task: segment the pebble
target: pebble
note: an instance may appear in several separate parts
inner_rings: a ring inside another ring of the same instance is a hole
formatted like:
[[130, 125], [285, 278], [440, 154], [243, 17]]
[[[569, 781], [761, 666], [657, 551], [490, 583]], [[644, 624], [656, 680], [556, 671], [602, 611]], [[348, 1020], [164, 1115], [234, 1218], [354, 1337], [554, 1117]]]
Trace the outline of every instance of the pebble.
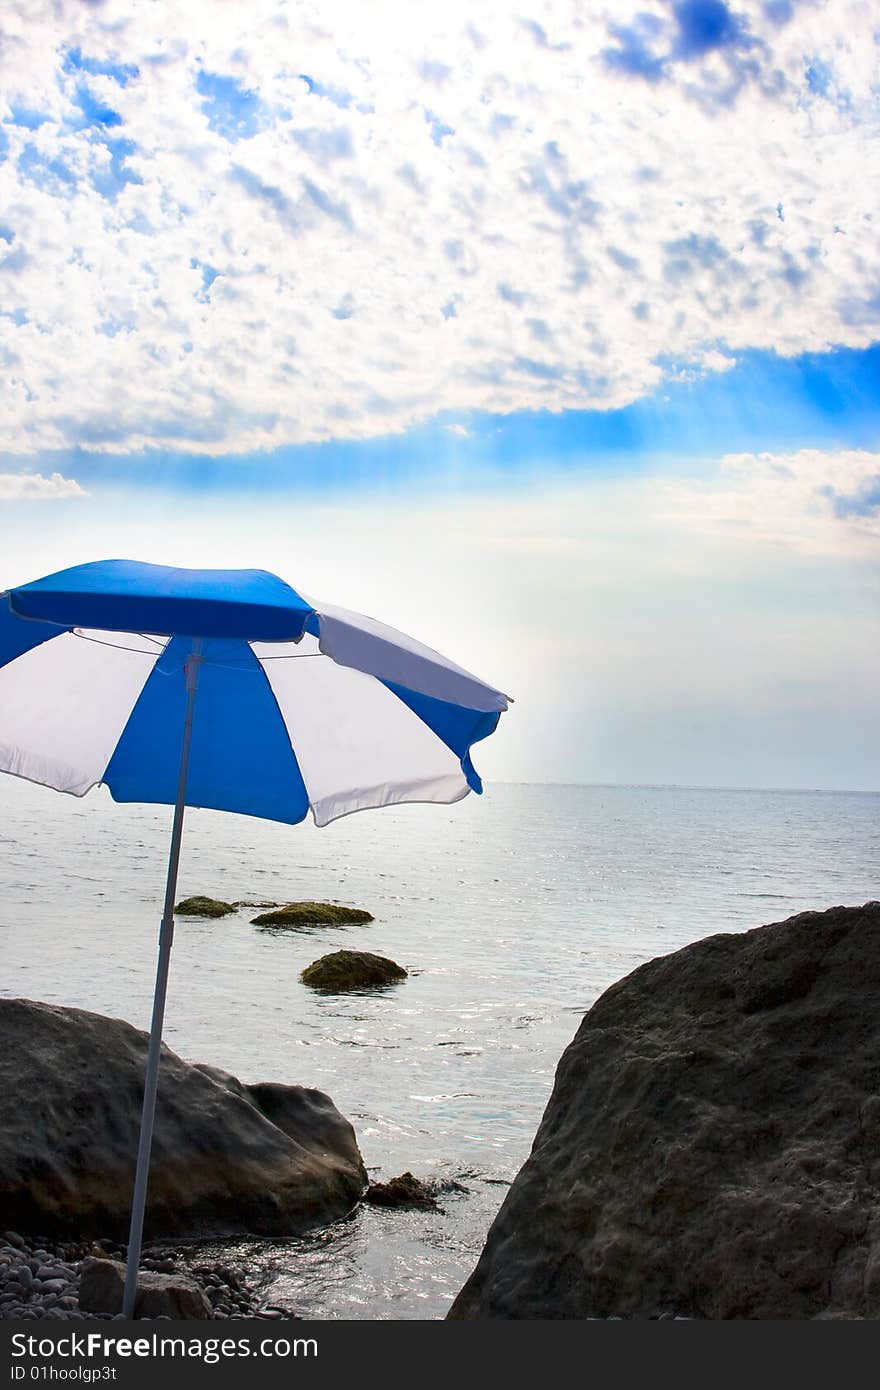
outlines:
[[62, 1278], [55, 1279], [51, 1278], [47, 1278], [42, 1281], [42, 1292], [46, 1294], [57, 1295], [63, 1292], [67, 1286], [67, 1281]]
[[[87, 1314], [80, 1311], [78, 1301], [79, 1278], [83, 1259], [92, 1254], [125, 1259], [127, 1248], [109, 1240], [64, 1240], [56, 1244], [42, 1235], [28, 1239], [16, 1231], [0, 1232], [0, 1319], [103, 1320], [120, 1320], [123, 1314]], [[173, 1250], [155, 1249], [146, 1254], [141, 1267], [162, 1273], [181, 1272], [194, 1279], [204, 1291], [212, 1305], [212, 1316], [217, 1319], [244, 1318], [280, 1319], [292, 1317], [286, 1310], [272, 1306], [261, 1306], [242, 1271], [223, 1265], [189, 1264], [185, 1257]]]

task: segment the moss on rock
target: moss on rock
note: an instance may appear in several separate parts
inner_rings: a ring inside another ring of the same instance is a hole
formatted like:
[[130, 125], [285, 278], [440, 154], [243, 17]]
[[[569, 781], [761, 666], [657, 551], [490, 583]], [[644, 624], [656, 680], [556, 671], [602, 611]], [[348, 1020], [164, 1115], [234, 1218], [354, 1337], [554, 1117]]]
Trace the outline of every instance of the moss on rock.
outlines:
[[292, 926], [311, 925], [341, 925], [367, 923], [374, 920], [372, 914], [364, 910], [334, 904], [306, 901], [290, 903], [271, 911], [265, 912], [251, 920], [254, 925]]
[[218, 918], [234, 913], [236, 909], [235, 905], [205, 896], [196, 895], [182, 900], [174, 908], [175, 914], [213, 918]]
[[385, 986], [407, 978], [407, 971], [389, 958], [366, 952], [358, 951], [339, 950], [321, 957], [303, 970], [300, 976], [302, 982], [314, 988], [333, 993]]
[[432, 1191], [428, 1185], [415, 1177], [411, 1172], [407, 1171], [399, 1176], [391, 1179], [386, 1183], [372, 1183], [364, 1196], [364, 1201], [372, 1205], [401, 1208], [416, 1208], [438, 1210], [438, 1205]]

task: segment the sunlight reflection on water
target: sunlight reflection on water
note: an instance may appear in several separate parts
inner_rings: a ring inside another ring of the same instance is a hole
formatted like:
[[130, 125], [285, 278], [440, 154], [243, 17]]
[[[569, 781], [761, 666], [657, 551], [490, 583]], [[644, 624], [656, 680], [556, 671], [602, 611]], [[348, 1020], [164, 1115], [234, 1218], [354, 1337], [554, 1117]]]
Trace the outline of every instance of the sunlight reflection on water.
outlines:
[[[415, 806], [350, 817], [320, 832], [203, 811], [188, 812], [179, 894], [206, 893], [225, 899], [330, 899], [368, 908], [377, 920], [366, 926], [282, 932], [252, 927], [253, 908], [219, 921], [179, 920], [175, 940], [164, 1037], [180, 1055], [226, 1068], [247, 1080], [295, 1082], [326, 1089], [355, 1126], [368, 1169], [385, 1178], [403, 1171], [462, 1181], [469, 1191], [444, 1197], [438, 1215], [361, 1209], [348, 1220], [299, 1241], [226, 1243], [227, 1253], [244, 1252], [271, 1297], [313, 1317], [440, 1318], [474, 1264], [493, 1214], [528, 1151], [550, 1091], [556, 1064], [583, 1014], [603, 989], [644, 961], [714, 932], [746, 929], [800, 911], [880, 897], [877, 877], [880, 797], [862, 794], [735, 792], [675, 789], [505, 785], [451, 808]], [[10, 778], [1, 779], [0, 938], [3, 993], [74, 1005], [148, 1025], [170, 818], [169, 808], [115, 806], [101, 790], [80, 802]], [[299, 973], [314, 957], [347, 944], [390, 955], [412, 972], [402, 985], [373, 996], [322, 997], [299, 983]]]

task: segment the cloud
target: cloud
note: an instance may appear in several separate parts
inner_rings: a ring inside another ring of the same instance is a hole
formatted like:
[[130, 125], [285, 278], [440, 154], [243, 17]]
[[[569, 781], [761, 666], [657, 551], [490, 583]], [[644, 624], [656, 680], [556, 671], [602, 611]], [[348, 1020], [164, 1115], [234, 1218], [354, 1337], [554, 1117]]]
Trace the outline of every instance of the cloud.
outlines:
[[782, 548], [799, 554], [862, 557], [880, 563], [880, 454], [868, 451], [803, 449], [790, 454], [744, 453], [722, 457], [718, 474], [698, 483], [678, 480], [650, 485], [659, 518], [695, 533], [739, 545]]
[[265, 567], [309, 593], [370, 613], [421, 639], [515, 696], [515, 711], [479, 756], [486, 779], [880, 787], [880, 748], [876, 735], [876, 691], [880, 675], [879, 551], [876, 538], [861, 537], [820, 490], [829, 481], [848, 497], [878, 470], [877, 455], [807, 453], [704, 464], [705, 481], [612, 476], [541, 468], [515, 486], [475, 486], [469, 472], [467, 491], [345, 489], [326, 500], [300, 491], [284, 496], [203, 494], [188, 500], [178, 494], [100, 488], [71, 525], [69, 508], [0, 507], [0, 588], [106, 554], [128, 555], [171, 565]]
[[52, 500], [73, 497], [83, 497], [88, 495], [85, 491], [75, 480], [66, 478], [54, 471], [49, 477], [36, 473], [0, 473], [0, 500], [5, 502], [16, 501]]
[[628, 0], [581, 10], [563, 1], [531, 17], [509, 0], [487, 1], [476, 33], [464, 0], [426, 8], [390, 0], [380, 33], [366, 8], [329, 0], [319, 15], [266, 0], [132, 6], [123, 0], [92, 6], [60, 0], [41, 18], [26, 0], [7, 0], [0, 67], [2, 232], [0, 298], [22, 312], [3, 320], [0, 438], [22, 457], [71, 446], [127, 452], [149, 447], [226, 453], [403, 431], [434, 414], [619, 408], [654, 390], [668, 373], [721, 368], [748, 348], [793, 356], [841, 345], [860, 349], [880, 337], [880, 249], [872, 191], [880, 178], [874, 111], [877, 40], [861, 0], [840, 0], [832, 33], [817, 5], [703, 0]]
[[830, 484], [826, 485], [822, 492], [831, 502], [835, 515], [840, 518], [863, 518], [875, 520], [880, 518], [880, 458], [878, 458], [878, 471], [869, 476], [859, 479], [853, 491], [847, 493]]

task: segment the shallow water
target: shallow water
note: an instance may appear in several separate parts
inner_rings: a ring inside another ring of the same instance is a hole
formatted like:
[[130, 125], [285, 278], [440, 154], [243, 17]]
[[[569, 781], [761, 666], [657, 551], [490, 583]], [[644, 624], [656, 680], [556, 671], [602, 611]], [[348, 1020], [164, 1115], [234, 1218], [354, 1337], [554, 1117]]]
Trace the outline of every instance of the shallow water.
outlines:
[[[665, 788], [501, 785], [452, 807], [411, 806], [351, 817], [318, 832], [310, 823], [294, 828], [207, 811], [188, 812], [178, 896], [204, 892], [225, 899], [330, 899], [368, 908], [377, 918], [370, 926], [280, 932], [253, 927], [254, 908], [220, 921], [178, 921], [166, 1013], [165, 1041], [183, 1056], [227, 1068], [244, 1079], [300, 1083], [325, 1089], [354, 1124], [371, 1175], [386, 1178], [409, 1168], [419, 1176], [458, 1180], [468, 1191], [442, 1197], [442, 1213], [402, 1213], [369, 1208], [303, 1240], [226, 1244], [223, 1252], [244, 1257], [270, 1298], [314, 1318], [441, 1318], [475, 1262], [494, 1212], [531, 1145], [561, 1052], [597, 994], [641, 962], [714, 932], [744, 930], [800, 911], [880, 897], [880, 795], [847, 793], [721, 791]], [[85, 1007], [148, 1027], [171, 810], [113, 804], [100, 789], [81, 802], [8, 777], [0, 780], [0, 992]], [[298, 980], [299, 971], [314, 958], [345, 945], [390, 955], [412, 972], [406, 982], [382, 994], [333, 998], [314, 994]]]

